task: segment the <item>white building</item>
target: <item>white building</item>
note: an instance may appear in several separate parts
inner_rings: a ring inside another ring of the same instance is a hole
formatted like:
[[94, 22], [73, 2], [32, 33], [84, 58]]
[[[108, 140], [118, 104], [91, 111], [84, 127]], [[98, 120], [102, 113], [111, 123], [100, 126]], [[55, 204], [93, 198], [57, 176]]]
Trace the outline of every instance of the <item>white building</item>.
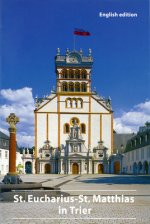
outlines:
[[111, 104], [110, 99], [105, 99], [96, 93], [91, 91], [91, 73], [93, 62], [90, 48], [87, 56], [84, 56], [81, 49], [79, 52], [75, 51], [70, 52], [67, 48], [65, 55], [60, 55], [60, 49], [58, 49], [55, 59], [56, 75], [56, 92], [52, 91], [50, 95], [45, 98], [40, 99], [36, 99], [35, 120], [35, 147], [36, 167], [37, 173], [65, 173], [69, 174], [76, 173], [108, 173], [108, 158], [111, 154], [113, 149], [113, 112], [111, 108]]
[[150, 174], [150, 124], [148, 121], [145, 126], [139, 128], [139, 132], [127, 142], [126, 149], [123, 158], [123, 171], [124, 173], [135, 174]]
[[[8, 173], [9, 169], [9, 137], [0, 131], [0, 174], [4, 174], [4, 175]], [[19, 151], [18, 147], [17, 145], [16, 156], [16, 167], [18, 167], [19, 163], [21, 166], [22, 162], [22, 157]]]

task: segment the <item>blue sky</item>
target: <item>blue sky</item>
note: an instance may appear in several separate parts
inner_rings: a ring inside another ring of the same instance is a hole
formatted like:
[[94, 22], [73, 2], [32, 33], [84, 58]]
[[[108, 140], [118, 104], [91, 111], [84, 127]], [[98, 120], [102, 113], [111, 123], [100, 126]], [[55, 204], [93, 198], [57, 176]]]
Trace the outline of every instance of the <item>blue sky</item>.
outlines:
[[[91, 33], [91, 37], [76, 37], [76, 49], [82, 48], [85, 55], [87, 54], [88, 48], [92, 48], [92, 53], [94, 60], [92, 75], [92, 87], [96, 86], [97, 92], [101, 95], [106, 97], [110, 96], [112, 100], [112, 105], [115, 112], [115, 116], [121, 116], [122, 111], [129, 111], [133, 108], [149, 99], [150, 76], [149, 69], [149, 0], [53, 0], [1, 0], [2, 10], [2, 27], [1, 31], [2, 39], [2, 56], [1, 83], [1, 89], [9, 89], [15, 90], [27, 87], [32, 88], [33, 97], [47, 95], [55, 84], [56, 77], [55, 72], [54, 57], [58, 46], [63, 54], [67, 48], [73, 50], [73, 32], [74, 28], [83, 28]], [[103, 18], [99, 17], [99, 12], [107, 13], [112, 12], [121, 13], [126, 12], [137, 13], [138, 17], [134, 18], [130, 17], [122, 18]], [[2, 105], [6, 104], [7, 97], [2, 96]]]

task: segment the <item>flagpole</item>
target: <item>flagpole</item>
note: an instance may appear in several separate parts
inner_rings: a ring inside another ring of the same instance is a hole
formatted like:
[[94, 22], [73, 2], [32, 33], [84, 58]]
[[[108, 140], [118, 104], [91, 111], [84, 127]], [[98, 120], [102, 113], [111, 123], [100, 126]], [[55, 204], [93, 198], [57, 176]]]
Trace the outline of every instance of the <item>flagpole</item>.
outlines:
[[73, 37], [74, 35], [73, 42], [73, 46], [75, 52], [75, 41], [76, 41], [75, 37], [76, 35], [74, 33]]

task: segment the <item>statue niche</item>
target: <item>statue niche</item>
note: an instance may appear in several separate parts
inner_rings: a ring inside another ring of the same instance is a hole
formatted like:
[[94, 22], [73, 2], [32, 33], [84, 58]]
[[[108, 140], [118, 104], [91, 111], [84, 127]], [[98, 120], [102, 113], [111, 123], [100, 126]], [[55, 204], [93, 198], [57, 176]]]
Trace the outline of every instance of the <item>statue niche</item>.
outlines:
[[73, 127], [70, 129], [72, 129], [71, 132], [71, 138], [76, 139], [78, 139], [79, 135], [78, 137], [79, 130], [79, 127], [78, 127], [76, 119], [73, 121]]

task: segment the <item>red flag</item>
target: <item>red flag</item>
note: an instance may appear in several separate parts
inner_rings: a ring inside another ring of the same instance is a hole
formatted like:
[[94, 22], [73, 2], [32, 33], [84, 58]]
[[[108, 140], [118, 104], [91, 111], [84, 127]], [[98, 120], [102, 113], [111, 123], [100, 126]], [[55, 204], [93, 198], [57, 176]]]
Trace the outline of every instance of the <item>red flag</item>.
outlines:
[[75, 29], [74, 31], [74, 35], [86, 36], [90, 36], [91, 35], [90, 32], [86, 31], [82, 29]]

